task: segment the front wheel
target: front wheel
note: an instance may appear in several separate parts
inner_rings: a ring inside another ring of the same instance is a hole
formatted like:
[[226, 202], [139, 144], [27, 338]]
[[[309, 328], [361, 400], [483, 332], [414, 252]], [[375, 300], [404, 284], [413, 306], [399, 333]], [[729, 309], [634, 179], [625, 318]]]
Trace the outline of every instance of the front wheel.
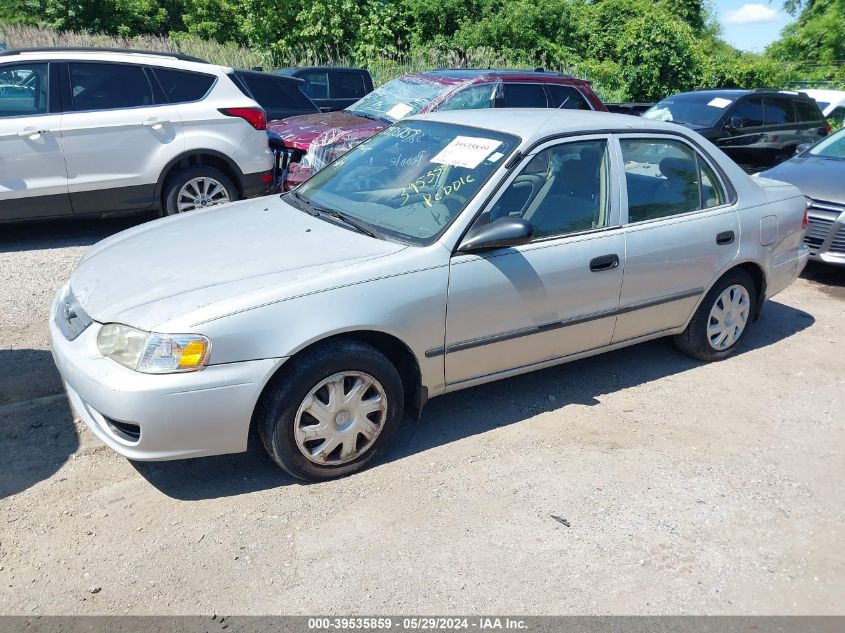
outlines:
[[675, 343], [682, 351], [695, 358], [706, 361], [722, 360], [735, 353], [745, 333], [754, 313], [757, 300], [754, 282], [745, 271], [737, 269], [728, 273], [714, 285], [704, 298], [684, 332], [675, 337]]
[[384, 453], [401, 421], [404, 409], [404, 394], [401, 379], [396, 369], [386, 357], [373, 347], [354, 341], [334, 341], [316, 348], [301, 358], [295, 359], [270, 386], [257, 411], [258, 430], [266, 451], [278, 465], [293, 476], [310, 481], [332, 479], [360, 470]]

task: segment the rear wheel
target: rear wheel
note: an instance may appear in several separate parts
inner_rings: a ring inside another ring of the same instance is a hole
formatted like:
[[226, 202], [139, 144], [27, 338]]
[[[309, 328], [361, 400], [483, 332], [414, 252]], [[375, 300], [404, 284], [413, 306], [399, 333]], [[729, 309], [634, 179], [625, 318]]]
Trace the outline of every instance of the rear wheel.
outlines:
[[225, 173], [213, 167], [204, 165], [199, 165], [181, 170], [169, 178], [165, 189], [163, 210], [165, 215], [171, 215], [231, 202], [238, 199], [238, 192], [233, 182]]
[[735, 353], [750, 324], [757, 300], [755, 285], [750, 276], [742, 270], [737, 269], [729, 272], [713, 286], [702, 302], [685, 330], [675, 337], [676, 344], [682, 351], [695, 358], [706, 361], [722, 360]]
[[267, 452], [278, 465], [295, 477], [312, 481], [331, 479], [360, 470], [384, 453], [401, 421], [404, 409], [404, 394], [401, 379], [396, 369], [386, 357], [373, 347], [353, 341], [334, 341], [314, 349], [302, 358], [294, 359], [263, 397], [257, 412], [258, 431]]

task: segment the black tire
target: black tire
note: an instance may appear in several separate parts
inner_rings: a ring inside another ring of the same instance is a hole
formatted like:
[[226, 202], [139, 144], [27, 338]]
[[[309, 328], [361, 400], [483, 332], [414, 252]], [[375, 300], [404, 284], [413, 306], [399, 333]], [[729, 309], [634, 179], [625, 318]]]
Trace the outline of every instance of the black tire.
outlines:
[[[700, 304], [687, 327], [682, 333], [675, 336], [674, 340], [678, 348], [685, 353], [697, 359], [708, 362], [722, 360], [734, 354], [744, 338], [751, 324], [758, 300], [754, 282], [746, 272], [740, 269], [734, 269], [725, 274], [710, 290]], [[748, 294], [750, 302], [748, 318], [745, 327], [736, 340], [727, 349], [719, 350], [711, 345], [707, 337], [707, 328], [711, 310], [722, 292], [733, 285], [740, 285], [744, 287]]]
[[[256, 410], [256, 427], [266, 451], [279, 466], [294, 477], [309, 481], [320, 481], [341, 477], [363, 469], [384, 454], [401, 422], [404, 412], [404, 393], [402, 381], [396, 368], [381, 352], [371, 346], [351, 340], [335, 340], [315, 348], [302, 357], [294, 359], [282, 369], [282, 373], [274, 378], [263, 395]], [[340, 372], [362, 372], [370, 375], [381, 384], [387, 399], [387, 409], [379, 432], [372, 445], [353, 460], [345, 463], [324, 465], [315, 463], [305, 456], [296, 443], [294, 427], [299, 406], [312, 389], [325, 379]]]
[[177, 196], [182, 187], [195, 178], [212, 178], [221, 184], [227, 192], [230, 203], [239, 199], [239, 192], [230, 177], [220, 170], [214, 167], [205, 165], [199, 165], [183, 169], [170, 176], [166, 182], [163, 197], [162, 214], [166, 216], [180, 213], [177, 204]]

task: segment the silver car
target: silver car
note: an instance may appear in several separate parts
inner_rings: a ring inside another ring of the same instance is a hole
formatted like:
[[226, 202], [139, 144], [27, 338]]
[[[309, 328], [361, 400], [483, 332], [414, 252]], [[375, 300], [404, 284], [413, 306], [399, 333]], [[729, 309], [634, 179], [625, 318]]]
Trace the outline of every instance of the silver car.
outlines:
[[603, 113], [520, 109], [446, 112], [404, 120], [359, 145], [291, 193], [161, 219], [120, 233], [91, 248], [56, 297], [50, 323], [53, 353], [73, 408], [102, 441], [132, 460], [165, 460], [245, 451], [251, 430], [259, 434], [270, 456], [291, 475], [311, 481], [336, 477], [361, 469], [383, 454], [406, 411], [416, 416], [430, 397], [664, 336], [673, 336], [681, 350], [707, 362], [733, 354], [766, 300], [787, 287], [804, 268], [809, 253], [802, 242], [806, 215], [804, 198], [795, 187], [774, 180], [752, 179], [707, 140], [680, 126]]

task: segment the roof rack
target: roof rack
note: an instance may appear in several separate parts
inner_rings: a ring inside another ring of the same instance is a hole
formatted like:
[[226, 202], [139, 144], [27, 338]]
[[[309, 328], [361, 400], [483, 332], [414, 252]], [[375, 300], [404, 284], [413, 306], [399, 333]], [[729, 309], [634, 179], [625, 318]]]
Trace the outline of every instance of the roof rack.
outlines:
[[154, 51], [135, 49], [100, 47], [42, 47], [40, 48], [31, 48], [15, 49], [0, 51], [0, 57], [12, 56], [27, 53], [39, 53], [50, 52], [54, 53], [69, 52], [97, 52], [110, 53], [133, 54], [173, 58], [182, 61], [186, 61], [198, 63], [209, 63], [205, 60], [178, 52]]

